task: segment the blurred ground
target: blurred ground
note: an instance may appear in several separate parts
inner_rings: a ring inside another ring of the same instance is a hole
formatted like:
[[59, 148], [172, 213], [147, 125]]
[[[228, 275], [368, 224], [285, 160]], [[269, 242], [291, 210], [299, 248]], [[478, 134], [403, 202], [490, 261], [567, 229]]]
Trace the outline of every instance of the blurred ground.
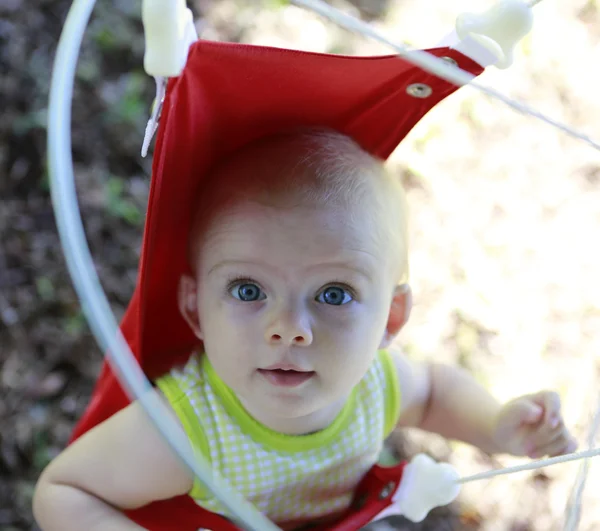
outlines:
[[[582, 442], [598, 398], [600, 337], [600, 252], [600, 156], [591, 149], [466, 87], [430, 113], [396, 152], [391, 164], [408, 186], [412, 217], [412, 280], [416, 305], [411, 323], [398, 341], [410, 355], [463, 365], [501, 399], [546, 387], [558, 388], [564, 400], [566, 414]], [[60, 250], [49, 199], [45, 147], [46, 100], [52, 59], [69, 2], [65, 0], [3, 0], [0, 4], [0, 318], [0, 531], [33, 529], [30, 507], [32, 488], [41, 468], [63, 447], [89, 396], [101, 359], [76, 301]], [[141, 69], [143, 48], [139, 1], [98, 2], [86, 39], [80, 63], [73, 112], [73, 141], [82, 213], [99, 274], [116, 313], [121, 314], [133, 289], [151, 164], [138, 154], [154, 86]], [[514, 67], [486, 72], [481, 81], [599, 138], [600, 10], [596, 0], [545, 1], [537, 7], [535, 31], [517, 51]], [[466, 485], [457, 503], [434, 514], [420, 529], [465, 529], [527, 531], [562, 530], [565, 508], [578, 467], [575, 463]], [[275, 9], [275, 1], [197, 0], [194, 7], [203, 37], [340, 53], [371, 54], [389, 52], [293, 7]], [[456, 14], [492, 5], [484, 0], [355, 0], [361, 15], [394, 38], [422, 47], [434, 46], [453, 26]], [[455, 465], [462, 475], [517, 462], [504, 457], [492, 462], [470, 448], [411, 433], [398, 442], [408, 455], [423, 448]], [[593, 462], [583, 500], [582, 531], [600, 530], [600, 471]], [[356, 7], [339, 1], [348, 12], [359, 13]]]

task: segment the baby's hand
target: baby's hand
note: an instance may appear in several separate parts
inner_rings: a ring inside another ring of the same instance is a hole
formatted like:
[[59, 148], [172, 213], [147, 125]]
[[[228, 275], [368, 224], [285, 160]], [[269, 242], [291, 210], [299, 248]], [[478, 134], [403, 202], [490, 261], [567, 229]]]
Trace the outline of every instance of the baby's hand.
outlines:
[[577, 447], [577, 443], [564, 425], [560, 409], [560, 398], [556, 392], [543, 391], [535, 394], [528, 395], [512, 400], [503, 406], [497, 417], [494, 433], [494, 440], [500, 450], [517, 456], [526, 456], [535, 459], [547, 456], [554, 456], [574, 452]]

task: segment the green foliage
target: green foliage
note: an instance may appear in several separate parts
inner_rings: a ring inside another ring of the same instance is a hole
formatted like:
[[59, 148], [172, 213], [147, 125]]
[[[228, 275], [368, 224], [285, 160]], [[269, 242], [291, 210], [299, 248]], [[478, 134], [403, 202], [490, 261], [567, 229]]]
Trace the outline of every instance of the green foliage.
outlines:
[[41, 471], [48, 465], [53, 458], [52, 452], [50, 451], [49, 438], [46, 430], [38, 430], [34, 432], [33, 439], [33, 465], [36, 470]]
[[479, 341], [479, 331], [469, 321], [461, 319], [456, 326], [455, 339], [459, 355], [459, 363], [463, 366], [469, 366], [469, 361], [473, 353], [477, 348]]
[[98, 47], [102, 51], [111, 51], [120, 46], [120, 40], [117, 35], [110, 27], [106, 26], [100, 26], [95, 32], [93, 36], [94, 40]]
[[56, 295], [53, 283], [49, 277], [45, 276], [40, 276], [35, 279], [36, 289], [39, 296], [42, 300], [47, 302], [54, 300]]
[[50, 193], [50, 179], [48, 163], [47, 157], [44, 156], [42, 169], [43, 171], [40, 182], [40, 190], [45, 193]]
[[137, 1], [127, 0], [126, 2], [114, 3], [98, 3], [94, 18], [88, 30], [94, 44], [102, 53], [108, 53], [118, 51], [131, 49], [133, 43], [132, 36], [139, 34], [139, 20], [141, 17], [141, 2]]
[[95, 58], [90, 58], [82, 57], [79, 63], [76, 73], [77, 79], [89, 83], [96, 82], [101, 76], [99, 64]]
[[84, 315], [80, 310], [78, 312], [65, 318], [63, 327], [65, 331], [69, 336], [73, 337], [77, 337], [81, 336], [86, 329], [86, 320]]
[[39, 128], [42, 129], [46, 129], [47, 123], [47, 108], [35, 110], [15, 118], [12, 128], [13, 128], [13, 132], [20, 136], [24, 135], [33, 129]]
[[289, 5], [289, 0], [268, 0], [265, 2], [267, 10], [268, 9], [277, 9]]
[[136, 129], [145, 122], [148, 116], [148, 104], [145, 98], [144, 91], [148, 83], [148, 78], [143, 72], [132, 72], [126, 76], [125, 84], [122, 94], [116, 103], [109, 108], [108, 119], [114, 123], [133, 125]]
[[112, 177], [108, 179], [105, 188], [105, 195], [108, 212], [113, 216], [123, 220], [134, 226], [139, 226], [143, 218], [141, 211], [133, 202], [124, 197], [124, 185], [123, 180], [117, 177]]

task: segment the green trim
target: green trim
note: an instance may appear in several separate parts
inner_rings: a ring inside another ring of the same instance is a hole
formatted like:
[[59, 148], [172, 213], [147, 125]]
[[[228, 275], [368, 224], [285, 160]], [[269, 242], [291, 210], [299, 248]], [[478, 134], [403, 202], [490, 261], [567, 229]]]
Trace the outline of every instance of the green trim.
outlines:
[[[168, 374], [156, 380], [156, 384], [162, 392], [174, 411], [191, 443], [195, 455], [199, 454], [207, 460], [212, 466], [208, 441], [195, 412], [185, 393], [178, 384], [177, 379]], [[210, 498], [210, 494], [203, 483], [196, 477], [194, 477], [194, 482], [189, 494], [192, 498], [201, 500]]]
[[384, 398], [385, 410], [385, 414], [384, 437], [387, 438], [395, 428], [400, 415], [401, 403], [401, 395], [397, 371], [395, 364], [390, 353], [386, 350], [382, 350], [378, 353], [385, 376], [386, 386], [386, 393]]
[[245, 409], [233, 392], [221, 379], [214, 370], [205, 354], [202, 358], [203, 370], [211, 386], [220, 399], [228, 414], [237, 422], [240, 427], [256, 441], [281, 452], [297, 452], [309, 450], [330, 444], [347, 426], [354, 411], [356, 396], [356, 386], [352, 391], [343, 408], [331, 425], [320, 431], [305, 435], [287, 435], [273, 430], [265, 426], [252, 417]]

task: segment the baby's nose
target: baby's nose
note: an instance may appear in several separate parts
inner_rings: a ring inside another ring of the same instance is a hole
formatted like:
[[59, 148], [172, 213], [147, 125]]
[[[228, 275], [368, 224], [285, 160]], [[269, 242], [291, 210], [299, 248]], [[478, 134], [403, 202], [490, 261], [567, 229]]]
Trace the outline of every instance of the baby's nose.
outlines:
[[296, 336], [291, 338], [291, 340], [286, 337], [276, 333], [271, 335], [270, 340], [273, 343], [280, 343], [280, 342], [292, 344], [302, 345], [308, 343], [307, 338], [306, 339], [307, 334], [296, 335]]
[[268, 343], [279, 344], [305, 346], [310, 345], [313, 340], [313, 336], [310, 324], [306, 318], [299, 314], [291, 313], [278, 316], [267, 328], [266, 333], [266, 339]]

